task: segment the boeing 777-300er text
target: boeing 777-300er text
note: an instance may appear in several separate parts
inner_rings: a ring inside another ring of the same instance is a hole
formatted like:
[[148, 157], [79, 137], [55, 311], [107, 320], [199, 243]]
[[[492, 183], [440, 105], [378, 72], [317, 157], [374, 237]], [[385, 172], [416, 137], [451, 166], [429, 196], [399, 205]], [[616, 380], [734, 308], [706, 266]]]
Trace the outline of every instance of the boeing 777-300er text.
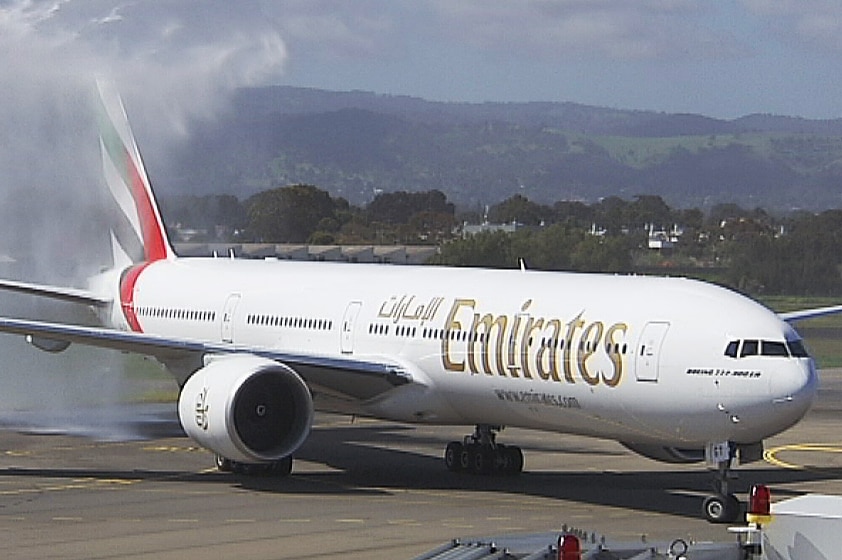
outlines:
[[818, 389], [817, 372], [790, 321], [841, 310], [837, 307], [780, 315], [732, 291], [689, 279], [528, 271], [177, 257], [172, 250], [121, 101], [113, 85], [99, 83], [100, 142], [105, 178], [122, 220], [111, 228], [114, 267], [92, 279], [87, 290], [1, 281], [1, 288], [93, 306], [102, 321], [102, 328], [6, 318], [0, 319], [0, 332], [19, 334], [40, 349], [56, 352], [77, 343], [149, 355], [166, 365], [180, 386], [178, 413], [186, 435], [216, 454], [218, 468], [235, 472], [289, 474], [293, 455], [307, 438], [316, 409], [411, 423], [476, 426], [473, 434], [447, 445], [444, 456], [447, 469], [474, 474], [518, 474], [524, 466], [521, 449], [496, 442], [498, 430], [508, 426], [616, 440], [636, 452], [656, 460], [678, 463], [704, 461], [715, 468], [716, 492], [704, 500], [703, 513], [710, 521], [733, 521], [740, 503], [728, 490], [729, 468], [762, 458], [763, 440], [794, 425], [805, 415]]

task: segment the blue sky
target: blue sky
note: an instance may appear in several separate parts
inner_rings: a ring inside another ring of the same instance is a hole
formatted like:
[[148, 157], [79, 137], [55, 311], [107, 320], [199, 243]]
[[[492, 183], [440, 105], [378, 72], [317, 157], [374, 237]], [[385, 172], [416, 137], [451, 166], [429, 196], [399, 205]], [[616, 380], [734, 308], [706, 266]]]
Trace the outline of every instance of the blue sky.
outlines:
[[356, 89], [450, 101], [568, 101], [619, 108], [699, 113], [728, 119], [756, 112], [820, 118], [842, 118], [842, 3], [831, 0], [437, 0], [419, 1], [397, 0], [248, 0], [240, 3], [221, 0], [0, 0], [0, 55], [5, 69], [29, 64], [30, 70], [17, 72], [25, 78], [52, 72], [111, 72], [132, 88], [144, 74], [163, 96], [181, 97], [180, 107], [198, 101], [189, 111], [200, 111], [215, 94], [246, 85], [285, 84], [340, 90]]

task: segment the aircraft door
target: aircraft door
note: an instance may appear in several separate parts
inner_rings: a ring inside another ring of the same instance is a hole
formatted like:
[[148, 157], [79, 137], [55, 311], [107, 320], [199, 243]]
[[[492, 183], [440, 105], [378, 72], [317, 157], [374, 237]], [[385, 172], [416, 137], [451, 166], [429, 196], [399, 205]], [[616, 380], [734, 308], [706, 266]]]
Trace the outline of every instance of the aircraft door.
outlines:
[[669, 323], [665, 322], [651, 322], [646, 324], [641, 336], [636, 355], [635, 369], [637, 381], [657, 382], [659, 373], [659, 363], [663, 342], [669, 328]]
[[233, 342], [233, 330], [232, 325], [234, 312], [241, 298], [241, 294], [231, 294], [225, 302], [221, 319], [221, 341], [229, 343]]
[[353, 353], [353, 336], [355, 323], [360, 311], [362, 303], [358, 301], [350, 303], [346, 309], [343, 318], [341, 326], [341, 335], [340, 344], [341, 352], [345, 354], [349, 354]]

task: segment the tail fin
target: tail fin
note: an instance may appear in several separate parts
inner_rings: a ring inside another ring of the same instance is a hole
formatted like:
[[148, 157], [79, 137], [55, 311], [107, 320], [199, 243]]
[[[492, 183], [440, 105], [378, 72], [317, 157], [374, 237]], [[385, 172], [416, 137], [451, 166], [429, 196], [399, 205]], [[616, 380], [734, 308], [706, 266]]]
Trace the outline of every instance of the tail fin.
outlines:
[[98, 120], [103, 169], [107, 185], [124, 218], [122, 226], [112, 230], [112, 243], [116, 262], [118, 255], [124, 255], [121, 260], [128, 260], [132, 263], [147, 262], [175, 258], [146, 172], [121, 99], [113, 83], [97, 79], [100, 102]]

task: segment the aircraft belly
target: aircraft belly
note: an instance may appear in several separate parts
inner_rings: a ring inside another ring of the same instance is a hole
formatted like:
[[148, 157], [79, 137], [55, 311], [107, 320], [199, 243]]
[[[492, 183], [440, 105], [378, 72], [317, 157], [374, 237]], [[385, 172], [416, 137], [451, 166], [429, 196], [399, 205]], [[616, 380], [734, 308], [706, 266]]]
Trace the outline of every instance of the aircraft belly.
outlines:
[[568, 386], [544, 381], [507, 378], [482, 374], [474, 375], [449, 374], [440, 378], [434, 378], [437, 389], [447, 396], [452, 409], [458, 413], [457, 423], [468, 425], [487, 424], [586, 435], [612, 439], [614, 434], [625, 429], [625, 420], [615, 417], [622, 411], [607, 409], [583, 384]]

